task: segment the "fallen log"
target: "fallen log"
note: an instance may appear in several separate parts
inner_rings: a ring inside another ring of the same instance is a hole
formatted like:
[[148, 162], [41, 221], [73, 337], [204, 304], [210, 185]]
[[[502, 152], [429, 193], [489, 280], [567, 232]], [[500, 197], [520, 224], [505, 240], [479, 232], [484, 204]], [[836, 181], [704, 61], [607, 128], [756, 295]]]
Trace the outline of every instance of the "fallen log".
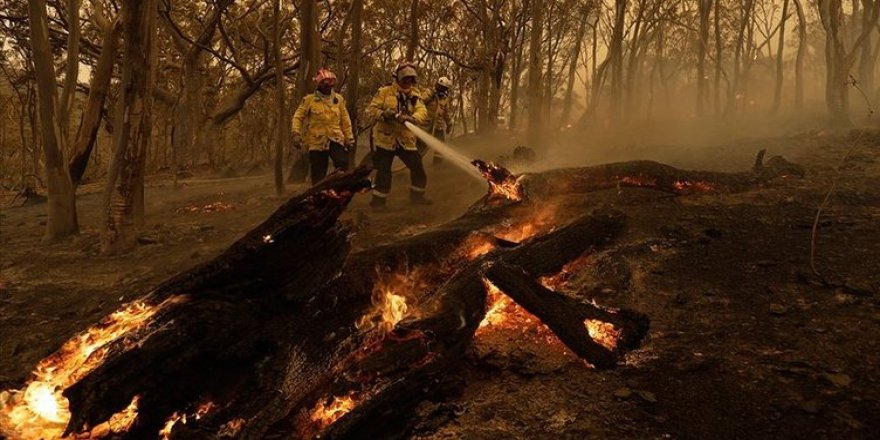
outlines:
[[680, 195], [699, 193], [729, 193], [753, 190], [777, 178], [804, 177], [804, 168], [775, 155], [765, 163], [763, 159], [767, 151], [761, 150], [757, 155], [753, 168], [748, 171], [733, 173], [684, 170], [660, 163], [646, 160], [611, 163], [588, 167], [558, 169], [537, 173], [524, 175], [519, 179], [529, 197], [540, 198], [563, 194], [578, 194], [623, 187], [645, 188]]
[[[353, 437], [369, 432], [379, 436], [429, 392], [469, 344], [486, 311], [486, 279], [547, 324], [577, 354], [600, 369], [613, 366], [626, 351], [638, 345], [646, 331], [647, 319], [640, 314], [585, 304], [547, 289], [534, 279], [552, 273], [587, 251], [608, 245], [624, 230], [622, 213], [596, 212], [554, 230], [552, 226], [513, 240], [496, 237], [513, 222], [528, 220], [547, 197], [559, 193], [578, 193], [637, 183], [622, 178], [635, 171], [638, 178], [652, 176], [655, 188], [686, 194], [676, 178], [717, 179], [720, 187], [735, 190], [766, 181], [779, 171], [754, 171], [746, 175], [681, 171], [661, 164], [636, 162], [573, 170], [562, 170], [521, 177], [486, 163], [477, 164], [490, 181], [490, 193], [459, 218], [419, 235], [349, 255], [348, 231], [337, 219], [355, 193], [368, 187], [365, 168], [333, 177], [293, 199], [213, 261], [177, 276], [150, 292], [142, 302], [151, 312], [139, 324], [104, 344], [90, 361], [90, 369], [63, 386], [70, 410], [67, 432], [85, 433], [137, 403], [137, 418], [114, 436], [121, 438], [153, 438], [157, 433], [174, 438], [262, 438], [270, 433], [294, 434], [300, 437]], [[615, 345], [606, 344], [609, 333]], [[589, 326], [598, 326], [600, 337]]]

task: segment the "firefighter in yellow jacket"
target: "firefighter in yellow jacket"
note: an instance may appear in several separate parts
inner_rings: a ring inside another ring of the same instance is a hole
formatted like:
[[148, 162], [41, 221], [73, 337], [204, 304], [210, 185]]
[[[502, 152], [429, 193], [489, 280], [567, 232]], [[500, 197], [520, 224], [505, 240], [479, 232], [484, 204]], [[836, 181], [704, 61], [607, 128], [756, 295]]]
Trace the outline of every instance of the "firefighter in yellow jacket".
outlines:
[[[424, 127], [426, 131], [439, 140], [445, 141], [446, 134], [450, 133], [452, 128], [452, 123], [451, 114], [449, 110], [449, 95], [452, 85], [452, 81], [448, 78], [444, 76], [438, 79], [433, 89], [426, 90], [422, 95], [422, 99], [428, 112], [428, 119]], [[424, 156], [427, 151], [427, 145], [419, 139], [418, 146], [420, 153]], [[433, 161], [436, 164], [442, 162], [442, 158], [440, 154], [435, 151]]]
[[326, 176], [329, 160], [332, 159], [334, 168], [344, 170], [348, 168], [348, 152], [355, 144], [350, 117], [342, 96], [333, 90], [336, 84], [336, 76], [331, 70], [321, 69], [314, 78], [316, 85], [315, 93], [304, 97], [293, 118], [292, 127], [295, 146], [307, 148], [311, 172], [311, 181], [313, 185]]
[[371, 206], [379, 208], [384, 207], [391, 188], [392, 179], [391, 166], [395, 155], [409, 168], [411, 178], [410, 199], [413, 204], [431, 204], [425, 197], [427, 178], [421, 157], [417, 149], [415, 134], [405, 126], [407, 122], [423, 126], [427, 121], [428, 114], [425, 106], [415, 90], [417, 79], [417, 70], [411, 62], [405, 62], [398, 65], [393, 72], [394, 82], [390, 85], [380, 88], [368, 106], [366, 112], [367, 123], [376, 122], [372, 132], [374, 145], [376, 149], [373, 155], [373, 164], [377, 172], [372, 195]]

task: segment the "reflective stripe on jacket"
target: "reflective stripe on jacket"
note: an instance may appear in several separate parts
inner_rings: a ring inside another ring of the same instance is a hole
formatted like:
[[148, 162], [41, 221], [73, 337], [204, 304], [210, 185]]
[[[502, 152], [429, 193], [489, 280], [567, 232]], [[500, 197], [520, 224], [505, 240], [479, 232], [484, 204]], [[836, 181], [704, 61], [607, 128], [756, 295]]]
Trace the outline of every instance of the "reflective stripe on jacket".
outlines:
[[333, 141], [344, 145], [354, 143], [354, 139], [350, 117], [345, 105], [345, 99], [336, 92], [329, 96], [322, 96], [316, 93], [305, 96], [294, 114], [292, 122], [292, 130], [301, 136], [308, 149], [322, 151], [328, 149], [328, 141]]
[[368, 106], [365, 113], [368, 123], [375, 122], [373, 129], [373, 142], [376, 147], [392, 151], [398, 145], [407, 150], [416, 150], [416, 136], [400, 122], [396, 120], [385, 121], [382, 117], [383, 112], [390, 109], [398, 113], [402, 112], [408, 114], [414, 118], [417, 125], [424, 125], [427, 120], [427, 111], [423, 102], [415, 92], [408, 95], [404, 94], [396, 83], [380, 88]]

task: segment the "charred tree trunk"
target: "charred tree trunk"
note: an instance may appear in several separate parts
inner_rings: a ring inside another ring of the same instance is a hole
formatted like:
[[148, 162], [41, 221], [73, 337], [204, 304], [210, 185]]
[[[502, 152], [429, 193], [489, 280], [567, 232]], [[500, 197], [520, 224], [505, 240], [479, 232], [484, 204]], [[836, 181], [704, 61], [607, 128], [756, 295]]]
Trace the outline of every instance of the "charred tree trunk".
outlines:
[[118, 51], [119, 38], [121, 31], [121, 21], [117, 19], [110, 23], [108, 28], [104, 30], [103, 45], [91, 80], [87, 106], [83, 114], [71, 157], [69, 163], [69, 168], [73, 185], [78, 186], [81, 182], [96, 142], [102, 114], [107, 96]]
[[782, 93], [784, 77], [784, 58], [783, 60], [785, 41], [785, 27], [788, 17], [789, 0], [783, 0], [781, 20], [779, 26], [779, 36], [777, 45], [776, 64], [776, 81], [774, 91], [774, 97], [772, 107], [772, 112], [774, 113], [778, 111], [782, 100]]
[[155, 19], [157, 12], [157, 0], [146, 0], [142, 2], [127, 3], [121, 10], [124, 39], [123, 48], [123, 63], [120, 98], [116, 117], [113, 154], [104, 195], [104, 222], [101, 237], [101, 248], [103, 253], [114, 253], [132, 248], [136, 242], [136, 231], [143, 218], [143, 184], [146, 155], [151, 141], [152, 119], [152, 87], [153, 83]]

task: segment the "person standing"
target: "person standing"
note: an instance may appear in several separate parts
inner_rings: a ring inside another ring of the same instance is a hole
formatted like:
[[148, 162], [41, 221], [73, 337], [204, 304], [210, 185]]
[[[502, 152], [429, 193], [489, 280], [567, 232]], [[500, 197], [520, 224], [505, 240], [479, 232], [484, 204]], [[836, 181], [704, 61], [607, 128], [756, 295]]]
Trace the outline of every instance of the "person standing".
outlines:
[[394, 70], [392, 76], [394, 80], [392, 84], [380, 88], [368, 106], [365, 113], [368, 124], [375, 122], [372, 133], [375, 149], [373, 156], [373, 165], [377, 172], [370, 204], [375, 208], [381, 208], [385, 206], [391, 188], [392, 180], [391, 166], [394, 158], [398, 157], [410, 171], [410, 203], [426, 205], [432, 202], [425, 198], [427, 179], [421, 156], [417, 150], [416, 135], [406, 127], [406, 123], [424, 125], [427, 121], [427, 109], [415, 90], [417, 81], [417, 69], [411, 62], [402, 62]]
[[320, 69], [314, 79], [316, 90], [313, 94], [305, 96], [293, 116], [292, 127], [294, 145], [300, 148], [307, 148], [311, 173], [311, 181], [314, 185], [326, 176], [330, 159], [337, 170], [348, 170], [348, 152], [355, 143], [350, 116], [346, 108], [344, 98], [333, 90], [336, 84], [336, 75], [328, 69]]
[[[450, 133], [452, 129], [452, 125], [451, 114], [449, 110], [449, 95], [452, 85], [452, 81], [448, 78], [444, 76], [439, 78], [435, 84], [433, 89], [426, 91], [422, 98], [428, 112], [428, 119], [425, 125], [425, 129], [433, 136], [438, 139], [445, 142], [446, 134]], [[427, 145], [420, 140], [418, 143], [420, 153], [424, 156], [427, 151]], [[435, 152], [433, 160], [434, 165], [442, 162], [442, 157], [439, 153]]]

